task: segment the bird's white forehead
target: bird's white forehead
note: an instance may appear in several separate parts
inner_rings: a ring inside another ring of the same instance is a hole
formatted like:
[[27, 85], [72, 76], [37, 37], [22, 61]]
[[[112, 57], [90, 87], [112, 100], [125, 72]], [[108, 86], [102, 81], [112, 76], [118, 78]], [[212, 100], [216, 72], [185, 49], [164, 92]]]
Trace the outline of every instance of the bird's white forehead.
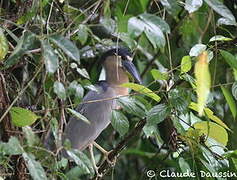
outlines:
[[126, 56], [126, 57], [129, 61], [133, 61], [133, 58], [130, 56]]

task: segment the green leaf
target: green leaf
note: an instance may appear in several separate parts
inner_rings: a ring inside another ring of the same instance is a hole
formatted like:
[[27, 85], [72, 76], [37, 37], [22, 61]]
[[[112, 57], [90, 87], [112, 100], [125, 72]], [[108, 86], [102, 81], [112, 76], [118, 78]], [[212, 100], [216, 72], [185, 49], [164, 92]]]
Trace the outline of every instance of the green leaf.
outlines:
[[143, 132], [145, 133], [146, 137], [147, 137], [154, 136], [152, 135], [159, 133], [157, 132], [158, 130], [156, 126], [157, 125], [149, 125], [147, 122], [146, 124], [143, 128]]
[[82, 86], [75, 80], [73, 81], [69, 84], [69, 86], [67, 90], [69, 95], [75, 95], [75, 97], [77, 97], [82, 98], [84, 94], [84, 90]]
[[202, 0], [185, 0], [185, 7], [184, 8], [190, 13], [192, 13], [196, 11], [202, 6], [203, 2]]
[[227, 145], [228, 139], [228, 134], [226, 130], [222, 127], [216, 124], [217, 123], [202, 121], [204, 122], [199, 122], [194, 124], [193, 127], [198, 130], [200, 135], [204, 134], [214, 139], [218, 142], [225, 146]]
[[187, 91], [188, 90], [184, 90], [176, 88], [177, 89], [171, 89], [168, 93], [168, 97], [170, 104], [171, 107], [183, 114], [185, 114], [187, 111], [190, 99], [189, 94]]
[[212, 111], [208, 108], [204, 108], [204, 111], [208, 118], [212, 120], [226, 129], [231, 131], [225, 123], [220, 119], [216, 116], [214, 115], [213, 111]]
[[0, 61], [2, 61], [4, 59], [8, 52], [9, 46], [8, 47], [8, 42], [3, 32], [2, 28], [0, 28]]
[[57, 46], [63, 50], [65, 54], [66, 54], [71, 58], [79, 63], [80, 63], [80, 56], [78, 48], [68, 39], [60, 35], [53, 35], [48, 38]]
[[166, 33], [170, 33], [170, 29], [168, 24], [161, 18], [158, 16], [152, 14], [146, 13], [140, 15], [139, 16], [143, 21], [147, 23], [147, 25], [148, 25], [153, 28], [157, 28], [158, 27], [162, 32]]
[[151, 90], [148, 88], [142, 85], [137, 84], [133, 83], [125, 83], [121, 85], [123, 87], [127, 87], [133, 89], [133, 90], [143, 94], [153, 99], [158, 102], [162, 99], [161, 98]]
[[133, 114], [136, 116], [143, 117], [145, 116], [145, 109], [144, 109], [136, 103], [136, 99], [129, 97], [121, 97], [117, 100], [120, 107], [121, 105], [126, 112]]
[[88, 124], [90, 124], [90, 121], [84, 116], [80, 113], [72, 109], [68, 108], [67, 109], [71, 114], [77, 118], [79, 119], [77, 120], [81, 120]]
[[74, 149], [70, 150], [67, 150], [67, 153], [72, 160], [79, 166], [83, 173], [84, 174], [89, 174], [94, 172], [94, 170], [90, 160], [88, 158], [84, 153], [78, 150]]
[[207, 47], [205, 46], [207, 45], [201, 44], [196, 44], [196, 45], [192, 47], [189, 53], [190, 56], [194, 56], [195, 57], [199, 55], [204, 51], [205, 51]]
[[84, 45], [86, 42], [88, 38], [89, 33], [88, 32], [89, 30], [86, 25], [80, 24], [78, 28], [78, 30], [77, 34], [78, 38], [82, 45]]
[[13, 52], [10, 56], [5, 62], [5, 66], [4, 68], [6, 69], [18, 63], [21, 58], [26, 52], [35, 48], [38, 47], [38, 40], [36, 39], [36, 35], [30, 32], [26, 31], [22, 36], [18, 42], [16, 47], [15, 48]]
[[237, 82], [234, 82], [232, 86], [232, 93], [235, 99], [237, 100]]
[[45, 63], [46, 69], [46, 70], [48, 73], [52, 73], [52, 74], [58, 69], [59, 65], [58, 58], [57, 56], [54, 52], [54, 51], [50, 45], [47, 41], [42, 40], [41, 43], [43, 51], [43, 58]]
[[111, 123], [115, 130], [119, 132], [120, 136], [122, 136], [126, 134], [128, 132], [129, 128], [129, 122], [125, 115], [122, 113], [118, 111], [114, 110], [112, 112], [112, 116]]
[[215, 35], [217, 36], [213, 36], [209, 41], [209, 42], [218, 41], [229, 41], [233, 39], [220, 35]]
[[35, 133], [32, 131], [31, 127], [23, 127], [22, 129], [24, 133], [25, 137], [27, 141], [27, 144], [30, 146], [37, 145], [35, 144], [39, 143], [39, 140]]
[[191, 172], [191, 169], [189, 165], [185, 160], [184, 158], [180, 157], [179, 160], [179, 166], [183, 174], [184, 173]]
[[145, 26], [145, 25], [143, 21], [136, 17], [133, 17], [129, 19], [128, 22], [128, 32], [131, 38], [135, 38], [142, 34], [143, 30], [144, 32]]
[[46, 174], [43, 168], [40, 163], [36, 161], [34, 156], [32, 154], [28, 154], [24, 152], [23, 155], [23, 157], [26, 162], [26, 164], [31, 176], [32, 176], [33, 180], [47, 180]]
[[224, 96], [228, 104], [233, 117], [235, 119], [237, 112], [237, 107], [235, 101], [233, 97], [229, 91], [228, 89], [223, 86], [221, 86], [221, 89]]
[[222, 16], [226, 19], [230, 20], [229, 21], [232, 25], [236, 25], [236, 23], [235, 18], [231, 12], [221, 1], [217, 0], [205, 0], [206, 3], [216, 12]]
[[66, 91], [63, 84], [61, 82], [57, 81], [55, 82], [54, 83], [54, 87], [53, 85], [54, 89], [54, 93], [58, 95], [57, 96], [61, 99], [65, 100], [66, 98]]
[[189, 71], [190, 71], [190, 70], [192, 66], [192, 64], [190, 56], [184, 56], [181, 61], [181, 73], [185, 73]]
[[10, 109], [10, 113], [12, 121], [15, 126], [21, 127], [28, 126], [32, 124], [39, 118], [40, 118], [40, 117], [36, 115], [36, 114], [29, 110], [19, 107], [13, 107]]
[[168, 80], [169, 76], [168, 73], [162, 73], [158, 70], [156, 69], [152, 69], [151, 71], [152, 77], [153, 75], [154, 80]]
[[0, 148], [1, 152], [7, 155], [18, 155], [23, 153], [24, 151], [24, 150], [21, 145], [17, 138], [12, 136], [11, 136], [8, 142], [6, 143], [0, 142]]
[[162, 5], [168, 12], [170, 14], [174, 17], [178, 16], [179, 11], [180, 13], [181, 7], [179, 7], [178, 2], [179, 1], [169, 0], [160, 0], [160, 1]]
[[221, 55], [222, 55], [227, 63], [233, 68], [237, 69], [237, 58], [230, 53], [226, 51], [222, 50], [220, 50]]
[[151, 14], [146, 13], [142, 14], [137, 17], [133, 17], [129, 19], [128, 24], [128, 32], [132, 38], [134, 37], [138, 37], [143, 32], [145, 32], [146, 35], [149, 40], [152, 44], [155, 49], [157, 45], [159, 48], [163, 48], [165, 45], [165, 38], [163, 32], [169, 33], [170, 31], [169, 25], [162, 19], [159, 17], [152, 14]]
[[169, 107], [165, 104], [159, 104], [155, 106], [149, 111], [148, 110], [147, 117], [147, 124], [150, 125], [154, 125], [158, 124], [164, 120], [169, 114], [170, 116], [171, 111], [170, 107]]
[[31, 20], [36, 14], [36, 11], [32, 10], [31, 10], [27, 12], [17, 20], [17, 24], [22, 25], [20, 24], [25, 24], [26, 22]]
[[[223, 121], [216, 116], [214, 115], [213, 111], [212, 111], [208, 108], [204, 108], [205, 115], [210, 119], [212, 120], [226, 129], [231, 131], [230, 127], [229, 129], [228, 127]], [[189, 106], [189, 108], [197, 112], [198, 112], [198, 105], [196, 103], [192, 102], [191, 102]]]
[[76, 69], [79, 74], [88, 79], [90, 79], [90, 77], [86, 69], [84, 68], [78, 68]]
[[218, 27], [219, 26], [223, 24], [224, 25], [232, 25], [236, 26], [236, 24], [237, 26], [236, 21], [234, 21], [228, 18], [226, 18], [222, 17], [224, 18], [219, 18], [217, 22]]

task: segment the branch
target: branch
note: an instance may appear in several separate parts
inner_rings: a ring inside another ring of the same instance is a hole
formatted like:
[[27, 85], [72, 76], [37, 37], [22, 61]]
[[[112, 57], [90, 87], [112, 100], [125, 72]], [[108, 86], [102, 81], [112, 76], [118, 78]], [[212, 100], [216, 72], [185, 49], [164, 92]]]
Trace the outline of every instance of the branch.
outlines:
[[[131, 130], [129, 134], [121, 141], [118, 144], [113, 150], [109, 153], [108, 158], [111, 162], [113, 162], [119, 154], [126, 146], [131, 139], [139, 134], [146, 123], [146, 119], [142, 119], [136, 124], [135, 128]], [[101, 176], [100, 177], [96, 175], [93, 179], [100, 179], [108, 172], [111, 167], [109, 163], [105, 160], [99, 167], [98, 171]]]

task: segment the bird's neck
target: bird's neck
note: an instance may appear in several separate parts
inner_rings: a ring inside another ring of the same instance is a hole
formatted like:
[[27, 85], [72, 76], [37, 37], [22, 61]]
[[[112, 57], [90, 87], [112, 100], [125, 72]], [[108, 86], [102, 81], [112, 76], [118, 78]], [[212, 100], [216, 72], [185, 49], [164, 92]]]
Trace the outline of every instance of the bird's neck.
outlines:
[[109, 85], [113, 88], [115, 89], [117, 95], [128, 95], [128, 88], [122, 87], [120, 86], [124, 83], [128, 83], [129, 81], [129, 79], [126, 73], [121, 67], [111, 68], [106, 68], [105, 66], [106, 70], [106, 80]]

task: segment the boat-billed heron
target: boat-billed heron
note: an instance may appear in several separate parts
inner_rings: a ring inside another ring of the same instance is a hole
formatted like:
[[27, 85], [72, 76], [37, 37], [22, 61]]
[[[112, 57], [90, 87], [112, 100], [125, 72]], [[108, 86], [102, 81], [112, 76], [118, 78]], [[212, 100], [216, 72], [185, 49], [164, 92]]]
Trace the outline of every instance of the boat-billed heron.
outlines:
[[74, 116], [70, 118], [68, 123], [65, 128], [63, 136], [63, 142], [67, 139], [69, 140], [73, 149], [83, 150], [87, 147], [92, 147], [92, 143], [100, 150], [104, 153], [102, 149], [94, 142], [101, 133], [110, 123], [112, 112], [113, 109], [117, 109], [116, 98], [122, 95], [128, 95], [129, 92], [127, 87], [121, 87], [121, 84], [129, 82], [129, 73], [134, 79], [136, 83], [141, 83], [140, 77], [132, 61], [132, 55], [127, 49], [121, 48], [116, 48], [108, 51], [103, 54], [101, 58], [101, 62], [105, 70], [105, 81], [99, 81], [96, 86], [97, 92], [92, 90], [87, 93], [82, 102], [75, 110], [80, 113], [86, 117], [90, 122], [89, 124], [81, 120]]

